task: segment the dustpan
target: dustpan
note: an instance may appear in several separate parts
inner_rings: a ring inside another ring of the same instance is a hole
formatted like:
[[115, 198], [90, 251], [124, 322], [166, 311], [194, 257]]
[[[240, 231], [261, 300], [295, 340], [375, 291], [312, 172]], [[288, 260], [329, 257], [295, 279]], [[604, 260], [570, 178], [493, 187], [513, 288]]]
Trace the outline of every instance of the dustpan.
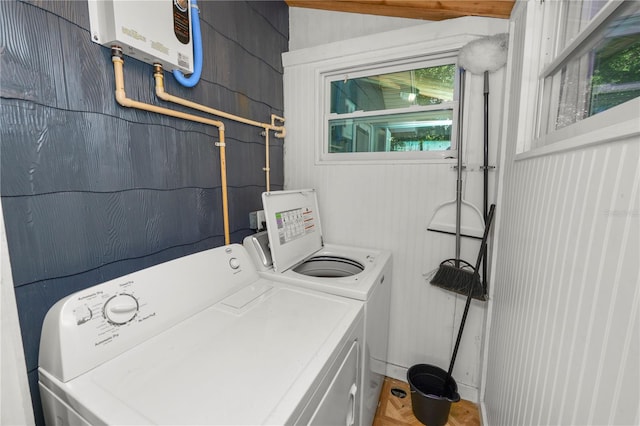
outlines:
[[[460, 236], [481, 239], [484, 231], [484, 222], [482, 212], [474, 205], [464, 200], [461, 200], [460, 219]], [[430, 231], [439, 232], [456, 235], [456, 219], [452, 223], [452, 218], [456, 218], [457, 213], [457, 200], [452, 200], [439, 205], [436, 209], [429, 222], [428, 229]]]

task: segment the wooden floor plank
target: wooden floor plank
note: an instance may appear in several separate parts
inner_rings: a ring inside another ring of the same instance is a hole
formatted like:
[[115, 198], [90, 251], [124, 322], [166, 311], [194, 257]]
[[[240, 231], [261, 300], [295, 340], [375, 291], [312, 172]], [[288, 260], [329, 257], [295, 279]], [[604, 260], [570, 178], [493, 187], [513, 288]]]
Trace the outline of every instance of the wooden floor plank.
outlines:
[[[419, 426], [423, 424], [413, 416], [411, 403], [410, 388], [408, 383], [402, 381], [387, 377], [384, 382], [376, 414], [374, 419], [373, 426]], [[476, 404], [462, 399], [459, 403], [452, 403], [447, 426], [480, 426], [480, 421], [478, 409]], [[407, 395], [403, 398], [395, 395], [390, 391], [393, 389], [402, 389]]]

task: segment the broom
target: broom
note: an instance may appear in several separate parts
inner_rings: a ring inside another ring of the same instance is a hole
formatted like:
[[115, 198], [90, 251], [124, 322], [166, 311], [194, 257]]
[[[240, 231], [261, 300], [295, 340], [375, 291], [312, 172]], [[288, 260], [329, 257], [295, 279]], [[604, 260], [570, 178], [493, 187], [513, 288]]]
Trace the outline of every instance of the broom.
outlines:
[[[442, 262], [430, 282], [432, 284], [463, 295], [483, 301], [486, 301], [486, 295], [477, 268], [478, 268], [483, 256], [479, 256], [478, 263], [475, 267], [463, 260], [459, 259], [448, 259]], [[481, 245], [481, 253], [485, 249], [489, 232], [495, 209], [495, 204], [492, 204], [487, 215], [487, 221]]]

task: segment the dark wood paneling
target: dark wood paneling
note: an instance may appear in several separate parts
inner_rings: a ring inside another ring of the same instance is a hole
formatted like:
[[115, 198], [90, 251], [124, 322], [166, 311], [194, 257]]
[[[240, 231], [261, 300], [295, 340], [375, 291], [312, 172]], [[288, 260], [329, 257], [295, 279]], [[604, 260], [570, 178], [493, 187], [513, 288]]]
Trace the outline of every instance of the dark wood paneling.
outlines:
[[[287, 49], [289, 36], [289, 24], [288, 13], [284, 13], [282, 9], [287, 7], [286, 3], [275, 0], [269, 0], [265, 1], [257, 1], [248, 3], [251, 7], [264, 17], [267, 22], [286, 40], [285, 44], [282, 48]], [[275, 37], [276, 34], [270, 33]]]
[[[237, 43], [239, 50], [249, 53], [280, 73], [283, 71], [280, 52], [286, 51], [288, 47], [288, 19], [283, 29], [282, 24], [282, 17], [288, 17], [288, 13], [284, 11], [286, 4], [272, 1], [262, 2], [216, 1], [214, 2], [204, 2], [201, 8], [207, 17], [205, 21], [210, 27], [224, 37]], [[261, 34], [261, 37], [255, 37], [255, 34]], [[269, 14], [265, 16], [267, 9]], [[251, 31], [245, 31], [248, 27]]]
[[[36, 102], [47, 102], [54, 106], [66, 107], [64, 94], [56, 93], [54, 84], [61, 82], [54, 76], [54, 69], [61, 66], [60, 55], [60, 37], [56, 19], [51, 19], [47, 13], [31, 6], [12, 2], [2, 1], [0, 5], [0, 31], [2, 43], [2, 53], [0, 57], [0, 89], [3, 97], [12, 97], [30, 100]], [[46, 49], [43, 49], [43, 39], [38, 34], [50, 34], [46, 40]], [[57, 58], [51, 56], [55, 51]]]
[[[43, 104], [63, 108], [78, 111], [93, 111], [121, 117], [131, 121], [161, 124], [178, 121], [175, 127], [188, 129], [199, 125], [137, 110], [120, 108], [113, 97], [113, 74], [109, 48], [91, 42], [88, 30], [44, 12], [37, 8], [25, 3], [2, 2], [3, 36], [9, 43], [2, 57], [1, 89], [3, 97], [30, 100]], [[174, 81], [169, 72], [165, 72], [165, 82], [168, 92], [238, 115], [246, 114], [256, 121], [269, 121], [270, 113], [283, 114], [281, 68], [280, 53], [287, 49], [287, 39], [278, 33], [275, 44], [262, 46], [254, 53], [244, 48], [240, 42], [210, 27], [209, 33], [203, 28], [203, 36], [208, 36], [205, 45], [203, 75], [197, 90], [181, 87]], [[155, 97], [152, 67], [132, 58], [125, 58], [125, 88], [128, 96], [145, 103], [164, 104]], [[245, 28], [253, 28], [243, 33], [256, 40], [272, 39], [257, 37], [254, 27], [245, 23]], [[46, 42], [49, 48], [41, 50], [43, 27], [51, 35]], [[14, 28], [26, 12], [37, 17]], [[260, 107], [260, 111], [246, 111], [244, 99]], [[269, 63], [259, 56], [261, 50], [277, 57]], [[253, 11], [249, 16], [258, 16], [261, 21], [265, 20]], [[267, 25], [261, 25], [264, 30], [273, 29]], [[12, 52], [23, 52], [24, 58]], [[202, 26], [207, 26], [205, 15]], [[175, 105], [177, 110], [188, 110]], [[210, 90], [214, 96], [207, 96]], [[212, 135], [216, 131], [209, 129]]]
[[115, 191], [136, 188], [172, 189], [189, 186], [212, 187], [220, 185], [219, 168], [219, 150], [214, 144], [217, 139], [202, 133], [207, 125], [191, 131], [180, 131], [170, 126], [137, 123], [98, 113], [67, 111], [32, 104], [22, 101], [4, 100], [0, 106], [3, 139], [0, 172], [3, 196], [38, 194], [63, 191]]
[[203, 238], [217, 237], [223, 235], [220, 204], [220, 188], [188, 188], [168, 191], [154, 190], [133, 190], [106, 193], [66, 192], [26, 197], [3, 197], [4, 216], [11, 219], [11, 231], [7, 233], [11, 258], [22, 260], [12, 262], [13, 277], [16, 285], [79, 273], [109, 263], [129, 258], [136, 258], [174, 246], [192, 243]]
[[79, 26], [88, 30], [90, 25], [89, 20], [88, 6], [86, 1], [72, 1], [50, 0], [20, 0], [20, 1], [46, 11], [51, 12], [52, 15], [60, 17]]
[[[57, 300], [73, 292], [161, 262], [223, 244], [219, 157], [217, 128], [119, 106], [114, 99], [114, 80], [109, 48], [91, 43], [86, 1], [15, 0], [0, 2], [0, 69], [0, 190], [19, 314], [37, 424], [43, 424], [37, 387], [37, 363], [40, 332], [45, 313]], [[203, 77], [195, 88], [183, 88], [165, 71], [165, 84], [168, 92], [225, 111], [268, 123], [272, 113], [282, 115], [283, 106], [281, 53], [288, 47], [288, 8], [284, 2], [215, 2], [201, 2], [205, 58]], [[226, 129], [231, 241], [240, 242], [248, 233], [248, 213], [261, 208], [260, 194], [264, 191], [264, 139], [257, 128], [225, 120]], [[183, 111], [188, 109], [156, 99], [151, 65], [125, 57], [125, 89], [130, 98]], [[271, 137], [271, 189], [281, 189], [284, 181], [282, 141]]]

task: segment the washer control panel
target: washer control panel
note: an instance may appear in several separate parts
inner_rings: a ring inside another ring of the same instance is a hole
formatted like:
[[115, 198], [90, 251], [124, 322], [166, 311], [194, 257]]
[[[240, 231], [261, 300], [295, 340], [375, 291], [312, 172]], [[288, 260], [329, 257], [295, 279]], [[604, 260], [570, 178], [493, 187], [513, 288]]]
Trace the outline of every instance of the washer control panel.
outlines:
[[129, 349], [200, 311], [216, 303], [259, 278], [246, 250], [241, 245], [233, 244], [193, 254], [145, 269], [83, 290], [66, 297], [54, 305], [47, 314], [43, 327], [40, 352], [40, 366], [62, 380], [72, 378]]

